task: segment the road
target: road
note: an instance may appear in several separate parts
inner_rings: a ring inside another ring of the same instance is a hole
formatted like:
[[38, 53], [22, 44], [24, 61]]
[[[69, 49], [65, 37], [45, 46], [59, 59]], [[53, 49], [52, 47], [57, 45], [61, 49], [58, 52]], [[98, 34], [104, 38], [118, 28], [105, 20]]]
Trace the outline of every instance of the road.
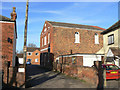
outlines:
[[64, 75], [60, 73], [51, 71], [41, 68], [39, 67], [41, 66], [34, 65], [30, 65], [28, 66], [27, 67], [27, 78], [28, 76], [27, 83], [27, 88], [95, 88], [95, 87], [81, 80], [72, 78]]

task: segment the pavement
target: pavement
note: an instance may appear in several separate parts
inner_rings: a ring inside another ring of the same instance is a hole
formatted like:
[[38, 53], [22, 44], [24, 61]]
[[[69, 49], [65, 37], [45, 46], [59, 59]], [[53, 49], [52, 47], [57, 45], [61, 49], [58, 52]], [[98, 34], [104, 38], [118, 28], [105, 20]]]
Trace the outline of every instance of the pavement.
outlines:
[[41, 66], [33, 65], [28, 65], [27, 68], [27, 82], [26, 87], [29, 88], [96, 88], [95, 86], [91, 85], [86, 82], [82, 80], [73, 78], [66, 76], [65, 75], [58, 72], [49, 71], [49, 70], [39, 67]]

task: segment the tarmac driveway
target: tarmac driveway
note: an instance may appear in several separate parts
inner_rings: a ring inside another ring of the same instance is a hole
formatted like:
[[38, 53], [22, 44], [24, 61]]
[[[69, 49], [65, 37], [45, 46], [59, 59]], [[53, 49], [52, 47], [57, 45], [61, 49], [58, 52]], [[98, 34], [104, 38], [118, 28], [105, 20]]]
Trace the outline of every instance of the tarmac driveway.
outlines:
[[107, 80], [107, 87], [105, 88], [119, 88], [120, 90], [120, 80]]
[[34, 65], [31, 65], [27, 66], [27, 88], [95, 88], [94, 86], [90, 85], [82, 80], [76, 79], [69, 77], [57, 72], [50, 71], [40, 67], [41, 66]]

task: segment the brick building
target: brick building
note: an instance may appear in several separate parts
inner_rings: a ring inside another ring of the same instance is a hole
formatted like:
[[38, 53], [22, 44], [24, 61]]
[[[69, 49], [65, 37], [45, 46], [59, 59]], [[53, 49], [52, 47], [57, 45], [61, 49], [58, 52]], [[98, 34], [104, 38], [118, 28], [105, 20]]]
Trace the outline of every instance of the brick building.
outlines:
[[120, 20], [114, 24], [110, 27], [101, 33], [102, 35], [103, 33], [103, 53], [105, 56], [105, 63], [108, 64], [115, 64], [120, 67]]
[[[31, 62], [32, 65], [40, 65], [40, 48], [32, 47], [27, 47], [27, 55], [26, 62]], [[19, 63], [19, 64], [23, 64], [24, 63], [23, 54], [24, 53], [18, 53], [17, 55]]]
[[27, 56], [26, 63], [28, 61], [32, 63], [30, 64], [36, 65], [40, 65], [40, 48], [31, 47], [27, 47]]
[[[32, 47], [27, 47], [27, 55], [26, 62], [31, 62], [32, 65], [40, 65], [40, 48]], [[17, 54], [18, 59], [19, 63], [19, 64], [23, 64], [24, 60], [23, 59], [23, 53], [21, 53]]]
[[8, 77], [10, 77], [8, 74], [8, 72], [11, 72], [12, 75], [13, 68], [16, 66], [16, 44], [17, 34], [17, 30], [16, 21], [17, 15], [15, 11], [15, 7], [13, 7], [13, 12], [11, 14], [11, 19], [7, 17], [0, 15], [0, 22], [1, 34], [2, 36], [0, 38], [1, 39], [0, 42], [0, 46], [2, 47], [0, 51], [2, 60], [2, 69], [4, 73], [4, 82], [7, 83], [8, 83]]
[[56, 62], [56, 59], [59, 63], [59, 58], [63, 56], [66, 57], [79, 56], [83, 61], [82, 65], [87, 66], [92, 66], [93, 62], [94, 61], [98, 60], [98, 61], [102, 59], [101, 56], [104, 56], [100, 54], [96, 54], [103, 46], [103, 37], [100, 33], [106, 29], [101, 28], [97, 26], [84, 25], [76, 24], [67, 23], [57, 22], [49, 21], [45, 21], [45, 23], [43, 27], [43, 29], [40, 36], [40, 46], [41, 58], [40, 56], [41, 61], [41, 65], [46, 66], [48, 66], [51, 60], [52, 63], [53, 61]]

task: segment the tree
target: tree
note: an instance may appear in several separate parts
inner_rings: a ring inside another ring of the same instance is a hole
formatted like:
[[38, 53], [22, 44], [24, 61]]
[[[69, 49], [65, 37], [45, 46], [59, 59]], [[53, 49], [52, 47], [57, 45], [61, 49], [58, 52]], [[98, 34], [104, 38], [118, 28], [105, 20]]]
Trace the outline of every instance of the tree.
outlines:
[[30, 43], [29, 42], [28, 47], [37, 47], [36, 44], [32, 43]]
[[19, 51], [20, 54], [24, 53], [23, 50], [23, 49]]

